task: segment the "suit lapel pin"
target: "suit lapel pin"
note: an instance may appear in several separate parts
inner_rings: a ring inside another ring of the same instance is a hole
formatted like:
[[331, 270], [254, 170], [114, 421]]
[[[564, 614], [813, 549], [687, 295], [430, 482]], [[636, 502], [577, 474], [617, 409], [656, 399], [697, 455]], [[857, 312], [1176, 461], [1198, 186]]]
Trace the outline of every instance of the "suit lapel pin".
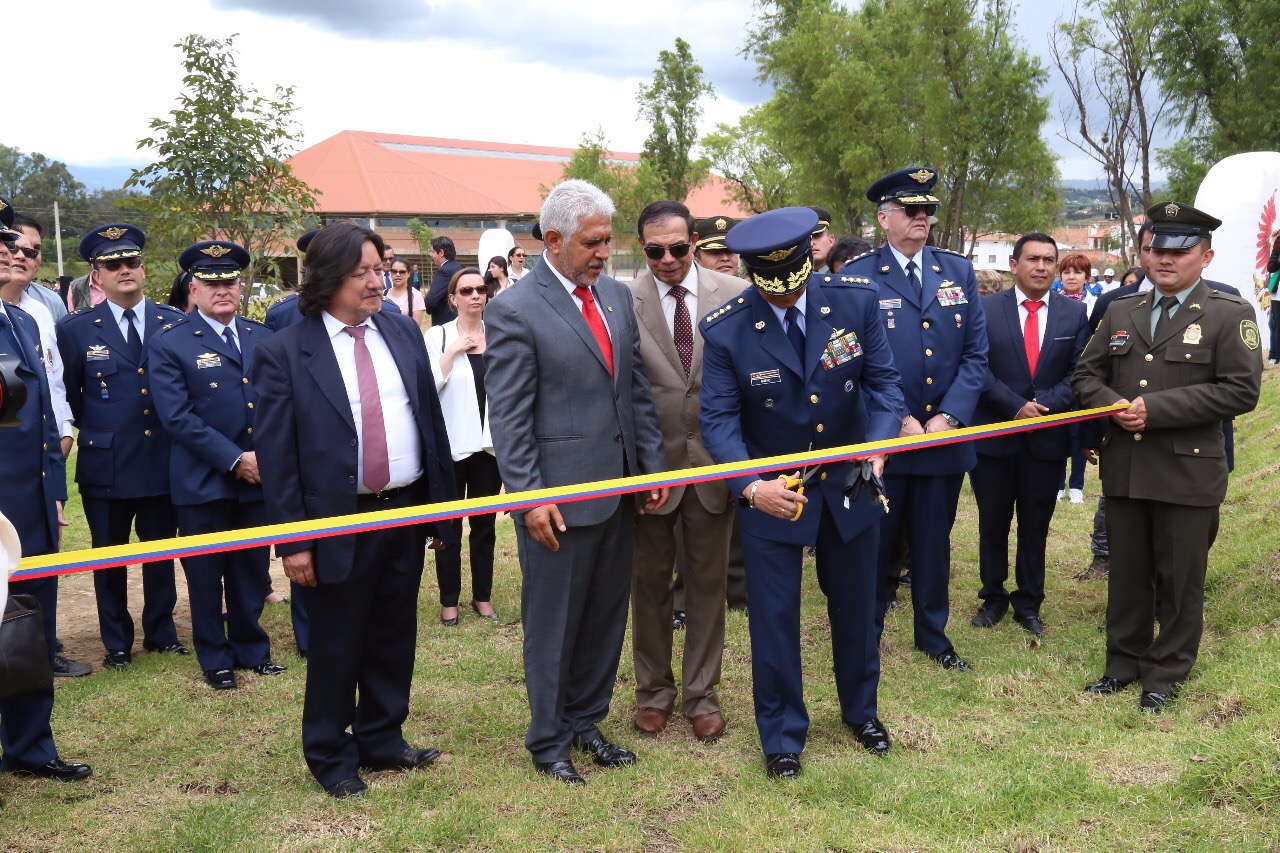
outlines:
[[759, 321], [755, 323], [755, 328], [758, 330], [764, 330], [765, 326], [766, 325], [764, 321]]
[[607, 311], [609, 312], [613, 312], [613, 310], [614, 310], [612, 306], [607, 306]]
[[94, 321], [95, 325], [100, 325], [101, 323], [101, 318], [96, 318]]
[[885, 265], [881, 267], [881, 272], [888, 272], [890, 269], [889, 265]]
[[934, 265], [931, 267], [934, 272], [940, 272], [940, 267], [936, 265]]
[[825, 316], [830, 313], [831, 309], [827, 306], [822, 306], [820, 309], [820, 313]]
[[1143, 300], [1138, 303], [1138, 307], [1146, 306], [1147, 302], [1144, 298]]
[[1201, 310], [1201, 305], [1198, 303], [1190, 303], [1189, 308], [1196, 310]]
[[211, 382], [210, 385], [211, 388], [216, 389], [218, 386], [217, 382]]

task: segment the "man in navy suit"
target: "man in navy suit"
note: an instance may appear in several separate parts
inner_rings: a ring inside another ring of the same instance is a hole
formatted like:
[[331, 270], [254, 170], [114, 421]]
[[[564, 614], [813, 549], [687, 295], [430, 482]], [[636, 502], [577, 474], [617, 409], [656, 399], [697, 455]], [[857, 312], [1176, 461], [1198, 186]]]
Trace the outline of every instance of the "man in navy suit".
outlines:
[[[103, 288], [106, 298], [95, 307], [83, 308], [63, 318], [57, 326], [67, 397], [79, 432], [76, 474], [93, 547], [127, 544], [133, 525], [142, 542], [175, 536], [176, 517], [170, 497], [169, 469], [170, 441], [154, 407], [145, 343], [163, 327], [185, 317], [179, 309], [144, 298], [145, 267], [141, 257], [146, 235], [133, 224], [113, 223], [92, 229], [82, 240], [79, 253], [92, 265], [91, 278]], [[131, 663], [135, 628], [128, 609], [126, 567], [94, 571], [94, 584], [106, 667], [123, 668]], [[176, 596], [173, 559], [143, 564], [143, 647], [150, 651], [189, 654], [178, 640], [173, 619]]]
[[[971, 477], [979, 514], [981, 597], [983, 604], [971, 622], [976, 627], [994, 627], [1012, 605], [1014, 621], [1036, 636], [1044, 632], [1040, 611], [1044, 598], [1046, 540], [1056, 501], [1056, 489], [1070, 451], [1070, 427], [1060, 426], [977, 441], [978, 460]], [[1063, 413], [1076, 407], [1071, 382], [1077, 360], [1091, 333], [1083, 304], [1049, 291], [1057, 266], [1057, 245], [1049, 235], [1035, 232], [1023, 236], [1014, 245], [1010, 264], [1016, 286], [983, 298], [990, 352], [986, 379], [974, 418], [975, 425]], [[1011, 593], [1004, 588], [1009, 572], [1008, 540], [1015, 507], [1018, 521], [1015, 569], [1016, 589]]]
[[[0, 427], [0, 470], [4, 470], [4, 486], [0, 491], [0, 512], [10, 520], [18, 532], [23, 555], [38, 555], [58, 551], [63, 503], [67, 497], [64, 463], [40, 344], [39, 329], [31, 315], [0, 301], [0, 355], [7, 363], [11, 380], [22, 384], [26, 399], [16, 413], [18, 424]], [[88, 777], [92, 771], [88, 765], [63, 762], [58, 756], [50, 724], [55, 691], [51, 682], [43, 689], [0, 702], [0, 771], [69, 781]], [[32, 595], [39, 601], [50, 664], [55, 656], [57, 576], [8, 583], [8, 593]], [[13, 209], [5, 199], [0, 199], [0, 286], [9, 283], [13, 241], [19, 234], [11, 229]]]
[[[236, 316], [241, 296], [241, 272], [250, 262], [249, 252], [234, 243], [207, 240], [190, 247], [180, 256], [179, 265], [191, 275], [190, 293], [197, 310], [156, 334], [148, 344], [156, 407], [173, 443], [170, 469], [173, 495], [181, 535], [196, 535], [265, 525], [266, 517], [254, 443], [254, 418], [257, 396], [247, 374], [255, 347], [271, 333], [264, 325]], [[184, 564], [191, 607], [194, 648], [208, 684], [215, 689], [236, 688], [234, 669], [248, 669], [263, 675], [278, 675], [286, 669], [271, 662], [269, 638], [259, 622], [269, 585], [268, 546], [187, 557]]]
[[438, 268], [434, 273], [425, 298], [426, 309], [431, 314], [431, 326], [442, 325], [456, 318], [458, 313], [451, 307], [448, 297], [449, 285], [453, 275], [463, 267], [456, 259], [456, 250], [453, 242], [449, 237], [438, 236], [431, 239], [429, 255]]
[[[973, 265], [963, 256], [927, 245], [931, 217], [940, 202], [932, 193], [938, 174], [929, 168], [911, 167], [885, 176], [870, 187], [866, 196], [879, 207], [878, 218], [888, 243], [842, 266], [842, 274], [869, 279], [879, 290], [879, 309], [903, 384], [907, 411], [901, 423], [901, 436], [943, 432], [971, 424], [987, 373], [986, 320], [979, 301]], [[884, 519], [880, 537], [879, 626], [892, 594], [890, 574], [893, 552], [905, 524], [911, 560], [915, 647], [947, 669], [967, 670], [967, 662], [957, 654], [945, 631], [949, 613], [950, 536], [964, 474], [977, 463], [973, 442], [963, 442], [897, 455], [886, 466], [885, 486], [891, 509]]]
[[[896, 437], [904, 409], [900, 380], [878, 312], [876, 290], [852, 276], [814, 274], [809, 237], [819, 221], [811, 208], [780, 208], [748, 219], [728, 231], [727, 246], [742, 256], [754, 285], [701, 320], [704, 354], [700, 418], [704, 443], [714, 462], [723, 463]], [[792, 491], [782, 476], [746, 474], [727, 479], [741, 519], [748, 591], [755, 715], [769, 778], [790, 778], [800, 775], [809, 719], [803, 698], [799, 621], [803, 547], [817, 543], [817, 577], [827, 600], [835, 674], [842, 718], [863, 748], [880, 755], [890, 750], [888, 733], [877, 717], [879, 658], [875, 624], [876, 559], [881, 509], [875, 502], [847, 501], [842, 493], [852, 464], [845, 462], [801, 473], [805, 494]], [[870, 458], [877, 476], [885, 465], [883, 455]]]
[[[453, 499], [455, 482], [447, 435], [423, 338], [415, 323], [402, 316], [380, 314], [382, 238], [367, 228], [343, 221], [323, 228], [310, 243], [299, 303], [304, 319], [257, 345], [250, 379], [260, 396], [254, 437], [270, 524], [408, 507]], [[417, 626], [417, 605], [428, 527], [409, 525], [354, 534], [277, 544], [287, 578], [304, 588], [311, 627], [302, 733], [304, 756], [314, 777], [335, 799], [357, 795], [366, 790], [358, 768], [411, 770], [429, 764], [440, 755], [436, 749], [409, 747], [401, 731], [408, 714]], [[449, 523], [430, 525], [430, 532], [448, 537]]]

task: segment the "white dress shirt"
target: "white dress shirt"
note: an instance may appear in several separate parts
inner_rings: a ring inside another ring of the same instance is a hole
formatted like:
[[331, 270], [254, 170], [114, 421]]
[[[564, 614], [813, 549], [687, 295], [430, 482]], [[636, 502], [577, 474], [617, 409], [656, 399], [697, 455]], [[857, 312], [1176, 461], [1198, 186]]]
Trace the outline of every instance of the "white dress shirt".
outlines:
[[[565, 288], [581, 313], [584, 302], [574, 292], [579, 285], [572, 282], [568, 279], [548, 260], [544, 250], [543, 261]], [[597, 304], [597, 311], [600, 315], [607, 333], [612, 343], [612, 331], [608, 322], [604, 318], [605, 310], [599, 306], [598, 291], [593, 287], [592, 292]]]
[[[395, 489], [411, 484], [423, 475], [421, 438], [403, 379], [386, 343], [374, 322], [367, 318], [361, 325], [367, 328], [365, 340], [376, 373], [387, 439], [390, 479], [385, 489]], [[345, 332], [346, 325], [325, 311], [322, 316], [343, 379], [357, 434], [357, 493], [371, 494], [364, 482], [364, 443], [360, 393], [355, 356], [355, 339]]]
[[[698, 267], [696, 263], [691, 265], [689, 270], [684, 279], [679, 284], [687, 290], [684, 300], [689, 313], [691, 324], [696, 328], [698, 318]], [[676, 304], [675, 299], [671, 292], [671, 286], [655, 278], [655, 282], [660, 296], [660, 303], [667, 326], [672, 335], [674, 341]]]
[[67, 401], [64, 377], [64, 366], [57, 343], [54, 318], [48, 308], [41, 302], [24, 291], [18, 304], [19, 308], [28, 312], [35, 320], [39, 328], [42, 348], [43, 363], [49, 382], [52, 408], [58, 424], [60, 437], [65, 439], [74, 435], [72, 426], [73, 416]]

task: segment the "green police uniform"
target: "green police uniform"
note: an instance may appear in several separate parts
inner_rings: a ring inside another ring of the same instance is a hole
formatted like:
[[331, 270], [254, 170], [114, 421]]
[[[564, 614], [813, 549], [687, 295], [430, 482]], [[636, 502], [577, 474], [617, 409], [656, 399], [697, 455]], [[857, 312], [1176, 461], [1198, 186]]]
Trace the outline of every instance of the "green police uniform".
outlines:
[[[1228, 473], [1221, 422], [1252, 410], [1259, 399], [1261, 372], [1260, 338], [1250, 303], [1210, 288], [1197, 280], [1154, 338], [1152, 314], [1162, 293], [1157, 289], [1116, 299], [1079, 360], [1072, 387], [1084, 408], [1143, 398], [1147, 412], [1146, 429], [1131, 434], [1112, 421], [1102, 442], [1101, 479], [1106, 496], [1112, 545], [1107, 618], [1107, 665], [1103, 681], [1114, 679], [1113, 690], [1141, 679], [1144, 709], [1155, 710], [1184, 682], [1196, 659], [1203, 623], [1203, 593], [1208, 551], [1217, 533], [1220, 504], [1225, 497]], [[1156, 578], [1159, 582], [1161, 630], [1153, 637]], [[1164, 206], [1185, 223], [1195, 209], [1171, 204]], [[1111, 692], [1091, 684], [1091, 692]], [[1165, 248], [1185, 248], [1173, 242]]]

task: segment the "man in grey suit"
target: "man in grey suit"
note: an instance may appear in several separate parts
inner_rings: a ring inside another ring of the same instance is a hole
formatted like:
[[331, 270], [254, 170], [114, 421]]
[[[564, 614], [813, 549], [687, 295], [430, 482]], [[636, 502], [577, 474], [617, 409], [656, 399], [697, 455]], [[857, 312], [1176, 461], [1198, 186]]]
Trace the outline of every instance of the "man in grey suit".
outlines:
[[[675, 487], [666, 508], [637, 519], [633, 586], [633, 649], [636, 677], [635, 727], [643, 734], [657, 735], [664, 729], [676, 702], [677, 688], [672, 669], [672, 566], [679, 549], [687, 617], [681, 679], [681, 708], [699, 741], [712, 742], [721, 736], [725, 725], [716, 688], [720, 680], [724, 638], [727, 566], [733, 518], [728, 488], [721, 480]], [[663, 434], [667, 464], [672, 470], [713, 464], [701, 440], [699, 413], [702, 369], [702, 341], [693, 324], [745, 290], [746, 281], [694, 265], [692, 249], [698, 238], [688, 207], [678, 201], [667, 200], [651, 203], [640, 214], [637, 228], [649, 269], [630, 283], [640, 329], [641, 347]], [[677, 540], [677, 522], [683, 534]]]
[[[546, 249], [541, 263], [486, 310], [486, 382], [494, 448], [504, 484], [510, 493], [666, 470], [662, 439], [640, 350], [640, 339], [630, 291], [602, 271], [609, 258], [613, 204], [603, 192], [585, 181], [568, 180], [555, 187], [544, 202], [540, 220]], [[574, 786], [585, 784], [568, 756], [571, 744], [592, 754], [595, 763], [605, 768], [635, 763], [635, 754], [608, 741], [597, 726], [609, 710], [627, 618], [635, 506], [617, 495], [563, 505], [548, 504], [514, 513], [521, 570], [525, 673], [531, 716], [525, 743], [539, 772]], [[668, 491], [664, 488], [648, 492], [641, 511], [657, 511], [667, 502]]]

